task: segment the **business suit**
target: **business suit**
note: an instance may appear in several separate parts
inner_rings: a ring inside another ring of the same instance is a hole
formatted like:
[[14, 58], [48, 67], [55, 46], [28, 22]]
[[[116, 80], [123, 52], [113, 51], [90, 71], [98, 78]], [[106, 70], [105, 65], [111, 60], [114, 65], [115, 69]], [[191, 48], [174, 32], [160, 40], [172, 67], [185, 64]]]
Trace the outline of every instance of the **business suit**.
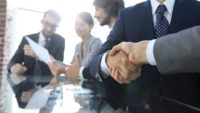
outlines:
[[[21, 63], [20, 64], [24, 63], [24, 66], [27, 67], [27, 71], [24, 74], [24, 76], [29, 76], [33, 75], [34, 66], [36, 59], [33, 58], [29, 56], [24, 55], [24, 53], [23, 48], [25, 44], [29, 44], [28, 43], [24, 36], [17, 50], [14, 55], [10, 61], [8, 65], [8, 71], [10, 72], [11, 67], [15, 64], [17, 63]], [[63, 61], [64, 53], [65, 43], [64, 38], [56, 34], [54, 34], [51, 38], [50, 36], [50, 41], [48, 43], [47, 49], [52, 56], [56, 59], [60, 61]], [[41, 74], [44, 75], [52, 75], [51, 72], [46, 64], [42, 62], [39, 63], [43, 66], [41, 66]], [[39, 37], [39, 33], [34, 34], [28, 35], [26, 36], [33, 40], [33, 41], [38, 42]]]
[[166, 36], [163, 37], [156, 40], [154, 47], [154, 54], [157, 65], [159, 72], [166, 74], [171, 73], [190, 72], [200, 72], [200, 48], [199, 50], [200, 44], [200, 26], [199, 26], [184, 30], [180, 32]]
[[[31, 57], [24, 54], [24, 52], [23, 48], [25, 44], [28, 44], [28, 42], [24, 36], [17, 50], [14, 55], [10, 61], [8, 65], [8, 71], [11, 72], [11, 67], [17, 63], [19, 63], [27, 68], [27, 71], [22, 75], [27, 77], [27, 80], [24, 81], [19, 84], [18, 84], [13, 87], [16, 94], [16, 96], [19, 102], [19, 100], [20, 96], [23, 91], [27, 91], [33, 88], [34, 88], [34, 84], [38, 84], [43, 86], [48, 84], [52, 77], [52, 74], [48, 66], [44, 63], [40, 61], [39, 61], [37, 65], [35, 65], [36, 61], [36, 59]], [[64, 38], [57, 34], [54, 34], [54, 35], [50, 37], [50, 39], [47, 43], [46, 48], [52, 56], [56, 59], [60, 61], [63, 61], [64, 54], [65, 42]], [[30, 39], [36, 42], [40, 41], [39, 40], [39, 34], [41, 33], [37, 33], [35, 34], [27, 35]], [[39, 71], [41, 75], [35, 75], [34, 69], [35, 71], [36, 66], [37, 66], [41, 67], [36, 71]], [[41, 79], [39, 78], [39, 79], [36, 77], [42, 77]], [[20, 107], [23, 107], [23, 105], [21, 106], [20, 104]], [[42, 80], [42, 79], [46, 79], [47, 80]], [[38, 80], [40, 81], [37, 81]]]
[[78, 55], [80, 56], [80, 60], [81, 66], [87, 67], [91, 61], [95, 54], [97, 54], [97, 52], [98, 52], [100, 48], [102, 43], [100, 39], [95, 37], [91, 35], [88, 37], [87, 43], [88, 43], [85, 53], [84, 51], [84, 57], [83, 54], [81, 51], [81, 47], [82, 45], [83, 44], [79, 43], [76, 45], [75, 54], [73, 58], [72, 63], [74, 62], [76, 56]]
[[[92, 62], [90, 69], [92, 75], [96, 78], [103, 81], [103, 82], [107, 88], [107, 95], [111, 98], [110, 102], [113, 107], [120, 107], [120, 106], [124, 107], [125, 104], [134, 102], [134, 99], [137, 99], [138, 95], [137, 96], [136, 90], [143, 90], [153, 92], [158, 94], [164, 96], [186, 103], [193, 105], [198, 106], [200, 105], [199, 96], [199, 89], [197, 85], [199, 85], [198, 81], [199, 75], [195, 73], [185, 74], [181, 74], [166, 76], [162, 76], [154, 66], [146, 65], [143, 66], [141, 75], [139, 79], [134, 81], [125, 88], [114, 81], [111, 77], [105, 78], [100, 69], [100, 64], [103, 54], [107, 51], [112, 49], [112, 47], [118, 44], [123, 41], [127, 41], [136, 42], [143, 40], [150, 40], [156, 38], [154, 29], [152, 13], [150, 1], [147, 1], [136, 5], [132, 7], [127, 8], [121, 12], [113, 28], [108, 37], [110, 37], [102, 46], [101, 50]], [[169, 29], [168, 34], [177, 32], [184, 29], [200, 24], [200, 16], [198, 12], [200, 10], [200, 6], [199, 2], [194, 1], [182, 0], [176, 0], [175, 3], [171, 23]], [[126, 96], [128, 99], [124, 101], [124, 94], [122, 94], [122, 90], [127, 90], [128, 95]], [[187, 86], [184, 84], [187, 83]]]

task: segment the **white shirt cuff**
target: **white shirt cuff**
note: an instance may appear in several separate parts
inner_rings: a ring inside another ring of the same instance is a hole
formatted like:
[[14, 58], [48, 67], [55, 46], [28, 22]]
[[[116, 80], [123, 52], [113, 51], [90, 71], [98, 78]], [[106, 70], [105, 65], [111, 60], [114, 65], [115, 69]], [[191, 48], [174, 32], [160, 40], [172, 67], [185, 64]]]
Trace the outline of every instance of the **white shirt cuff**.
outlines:
[[79, 75], [80, 79], [84, 79], [83, 74], [83, 69], [86, 68], [82, 66], [81, 68], [80, 66]]
[[108, 77], [110, 73], [109, 72], [108, 65], [107, 67], [106, 61], [106, 57], [109, 51], [105, 53], [104, 54], [101, 61], [101, 71], [104, 77]]
[[146, 54], [147, 60], [150, 65], [156, 65], [156, 63], [153, 51], [154, 47], [154, 46], [156, 39], [149, 41], [148, 46], [147, 44]]

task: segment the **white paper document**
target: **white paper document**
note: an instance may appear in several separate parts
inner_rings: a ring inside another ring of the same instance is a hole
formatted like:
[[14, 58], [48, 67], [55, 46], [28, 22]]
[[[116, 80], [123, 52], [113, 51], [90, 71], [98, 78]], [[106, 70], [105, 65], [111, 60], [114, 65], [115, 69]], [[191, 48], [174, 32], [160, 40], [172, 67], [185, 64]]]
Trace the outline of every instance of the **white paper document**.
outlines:
[[41, 61], [47, 64], [51, 62], [50, 54], [49, 53], [47, 49], [43, 47], [36, 43], [28, 37], [26, 37], [26, 38], [32, 49], [35, 53], [36, 55], [39, 59]]
[[39, 109], [43, 107], [44, 107], [48, 100], [50, 93], [52, 90], [51, 89], [43, 88], [41, 89], [40, 89], [34, 93], [34, 94], [30, 100], [29, 101], [25, 109]]

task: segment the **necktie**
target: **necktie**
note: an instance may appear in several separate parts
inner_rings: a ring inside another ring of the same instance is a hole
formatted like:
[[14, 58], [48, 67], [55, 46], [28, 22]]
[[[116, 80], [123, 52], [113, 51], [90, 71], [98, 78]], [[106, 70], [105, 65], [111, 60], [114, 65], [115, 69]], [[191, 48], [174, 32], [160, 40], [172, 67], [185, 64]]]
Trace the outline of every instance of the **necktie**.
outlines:
[[49, 45], [49, 41], [51, 40], [47, 39], [45, 41], [44, 48], [46, 48], [47, 49]]
[[166, 6], [164, 5], [159, 5], [156, 11], [156, 24], [155, 28], [156, 32], [156, 37], [158, 38], [167, 34], [169, 26], [169, 24], [166, 17], [165, 18], [164, 14], [167, 10]]

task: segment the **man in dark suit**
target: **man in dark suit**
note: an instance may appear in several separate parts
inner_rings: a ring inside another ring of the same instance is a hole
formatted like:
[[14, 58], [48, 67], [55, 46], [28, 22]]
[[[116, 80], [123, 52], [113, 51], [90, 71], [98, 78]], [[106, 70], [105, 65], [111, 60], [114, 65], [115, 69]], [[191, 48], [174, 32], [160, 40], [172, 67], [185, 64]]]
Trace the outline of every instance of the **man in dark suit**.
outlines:
[[[115, 81], [110, 77], [108, 68], [114, 68], [118, 69], [120, 75], [126, 75], [134, 73], [134, 64], [128, 63], [128, 57], [124, 52], [120, 52], [113, 56], [109, 56], [108, 52], [116, 45], [123, 41], [137, 42], [143, 40], [149, 40], [161, 37], [159, 36], [156, 30], [157, 28], [157, 15], [156, 11], [159, 6], [160, 5], [164, 4], [167, 10], [163, 13], [169, 25], [167, 29], [167, 34], [174, 33], [187, 28], [200, 24], [200, 15], [197, 13], [200, 9], [200, 3], [196, 1], [192, 0], [191, 1], [187, 0], [148, 0], [148, 1], [138, 4], [132, 7], [127, 8], [121, 12], [112, 30], [109, 35], [109, 39], [103, 44], [101, 49], [97, 56], [94, 58], [92, 63], [90, 67], [90, 70], [93, 76], [103, 82], [110, 91], [108, 90], [109, 97], [111, 98], [111, 105], [116, 108], [121, 107], [125, 109], [126, 104], [135, 105], [134, 101], [140, 96], [137, 94], [137, 90], [142, 90], [148, 92], [155, 93], [159, 95], [171, 98], [184, 103], [196, 106], [200, 106], [199, 95], [199, 89], [198, 85], [199, 75], [196, 73], [179, 74], [167, 76], [162, 76], [154, 66], [146, 65], [142, 66], [142, 71], [139, 79], [136, 80], [129, 84], [125, 86], [121, 85]], [[122, 93], [124, 89], [128, 94]], [[137, 71], [141, 71], [138, 67]]]
[[51, 79], [52, 78], [52, 74], [48, 66], [48, 65], [43, 62], [39, 61], [29, 44], [25, 37], [28, 37], [40, 45], [46, 48], [49, 52], [51, 56], [60, 61], [63, 61], [65, 44], [65, 41], [63, 37], [55, 33], [57, 27], [61, 19], [60, 15], [55, 11], [54, 10], [50, 10], [46, 12], [45, 11], [43, 19], [41, 21], [42, 25], [42, 29], [41, 32], [25, 36], [22, 40], [18, 48], [8, 65], [8, 71], [10, 72], [10, 76], [11, 80], [14, 84], [14, 90], [16, 94], [16, 97], [19, 103], [20, 107], [25, 107], [26, 104], [32, 95], [36, 86], [40, 85], [41, 86], [47, 85]]

